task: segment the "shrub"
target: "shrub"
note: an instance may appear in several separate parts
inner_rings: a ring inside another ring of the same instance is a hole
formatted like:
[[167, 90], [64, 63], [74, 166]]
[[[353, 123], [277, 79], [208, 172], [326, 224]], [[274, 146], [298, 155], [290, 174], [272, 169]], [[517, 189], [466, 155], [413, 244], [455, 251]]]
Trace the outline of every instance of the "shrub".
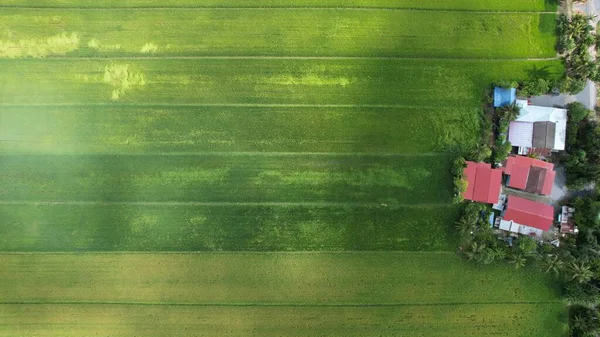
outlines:
[[461, 203], [464, 199], [463, 195], [467, 188], [468, 184], [463, 175], [466, 165], [465, 158], [459, 157], [453, 161], [451, 170], [452, 170], [454, 190], [454, 194], [453, 203]]
[[593, 111], [588, 110], [582, 103], [578, 102], [575, 102], [567, 104], [569, 123], [578, 123], [580, 122], [589, 116], [592, 112]]
[[545, 94], [550, 91], [550, 86], [549, 82], [541, 78], [523, 82], [520, 87], [520, 94], [524, 96], [536, 96]]

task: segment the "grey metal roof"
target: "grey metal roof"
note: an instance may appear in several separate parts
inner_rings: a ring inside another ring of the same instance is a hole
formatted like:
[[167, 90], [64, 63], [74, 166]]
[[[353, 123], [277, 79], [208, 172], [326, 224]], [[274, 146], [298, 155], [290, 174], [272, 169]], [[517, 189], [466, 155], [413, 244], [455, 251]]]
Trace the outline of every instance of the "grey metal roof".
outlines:
[[536, 148], [554, 148], [556, 128], [556, 124], [552, 122], [535, 122], [533, 128], [533, 135], [532, 146]]

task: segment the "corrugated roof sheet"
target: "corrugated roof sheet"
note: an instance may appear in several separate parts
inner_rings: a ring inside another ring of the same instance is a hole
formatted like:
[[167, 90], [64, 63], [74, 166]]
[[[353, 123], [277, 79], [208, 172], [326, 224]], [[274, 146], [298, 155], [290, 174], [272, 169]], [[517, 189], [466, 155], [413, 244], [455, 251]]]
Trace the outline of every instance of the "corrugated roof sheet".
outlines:
[[533, 166], [531, 166], [529, 170], [525, 191], [532, 193], [542, 193], [542, 188], [543, 190], [544, 183], [546, 176], [547, 170], [544, 168]]
[[509, 196], [506, 211], [503, 217], [503, 220], [508, 221], [512, 221], [522, 225], [533, 227], [545, 231], [549, 230], [553, 224], [554, 216], [554, 210], [552, 206], [513, 196]]
[[497, 169], [492, 169], [490, 164], [486, 163], [476, 163], [467, 161], [467, 166], [464, 170], [463, 173], [468, 183], [467, 189], [463, 195], [464, 199], [487, 203], [496, 203], [498, 200], [500, 192], [501, 184], [502, 171]]
[[565, 148], [567, 121], [567, 110], [558, 108], [535, 106], [529, 105], [526, 100], [517, 100], [515, 103], [521, 107], [521, 113], [515, 122], [526, 122], [530, 123], [541, 122], [551, 122], [555, 124], [554, 137], [554, 143], [547, 147], [556, 150], [564, 150]]
[[509, 182], [509, 187], [524, 190], [526, 189], [527, 183], [530, 167], [528, 166], [517, 165], [512, 168], [512, 172], [510, 176], [511, 176]]
[[521, 156], [510, 156], [506, 163], [505, 174], [510, 175], [509, 185], [507, 186], [518, 189], [525, 190], [531, 193], [537, 193], [545, 195], [549, 195], [551, 192], [555, 177], [554, 164], [532, 158]]
[[532, 146], [536, 148], [554, 148], [555, 140], [555, 136], [556, 124], [552, 122], [534, 122], [533, 125], [533, 135]]
[[526, 147], [532, 147], [533, 141], [533, 132], [534, 124], [527, 122], [511, 122], [509, 125], [508, 138], [513, 146]]

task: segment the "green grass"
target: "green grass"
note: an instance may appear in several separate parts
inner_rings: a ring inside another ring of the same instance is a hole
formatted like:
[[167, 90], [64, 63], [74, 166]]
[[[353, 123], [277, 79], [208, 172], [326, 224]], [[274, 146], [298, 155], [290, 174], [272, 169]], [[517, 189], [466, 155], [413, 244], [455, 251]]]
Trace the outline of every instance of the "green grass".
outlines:
[[6, 104], [64, 103], [110, 103], [113, 88], [103, 82], [105, 67], [113, 62], [131, 64], [145, 76], [147, 84], [123, 95], [119, 102], [146, 103], [246, 104], [347, 104], [395, 105], [415, 107], [456, 107], [467, 108], [480, 106], [485, 88], [489, 87], [491, 82], [509, 78], [514, 79], [524, 79], [534, 76], [556, 77], [562, 75], [563, 67], [560, 61], [517, 61], [393, 59], [374, 60], [338, 59], [299, 60], [247, 59], [233, 59], [169, 60], [154, 59], [150, 60], [0, 60], [4, 75], [0, 80], [0, 101]]
[[472, 148], [480, 139], [479, 108], [432, 107], [376, 108], [319, 107], [226, 107], [147, 106], [141, 107], [116, 105], [112, 106], [73, 106], [5, 107], [0, 110], [0, 134], [2, 138], [0, 153], [147, 153], [184, 152], [189, 153], [223, 151], [311, 152], [370, 153], [416, 153], [443, 151], [455, 148]]
[[[297, 10], [277, 9], [265, 11], [252, 9], [218, 10], [197, 11], [100, 11], [96, 12], [52, 10], [37, 11], [3, 10], [0, 16], [0, 31], [11, 32], [0, 37], [5, 43], [44, 38], [65, 32], [76, 32], [80, 37], [79, 49], [56, 49], [59, 55], [99, 56], [148, 55], [162, 56], [167, 55], [218, 55], [323, 56], [377, 56], [479, 58], [555, 57], [554, 14], [520, 13], [482, 13], [415, 11], [387, 11]], [[152, 52], [142, 47], [149, 43], [156, 47]]]
[[64, 200], [87, 201], [240, 202], [351, 202], [405, 204], [450, 203], [452, 178], [445, 168], [450, 164], [451, 156], [398, 156], [384, 157], [301, 155], [286, 156], [270, 155], [266, 156], [244, 155], [235, 156], [221, 155], [148, 155], [139, 156], [115, 155], [37, 156], [4, 156], [0, 166], [0, 183], [3, 187], [0, 193], [1, 200], [57, 201]]
[[[325, 0], [248, 0], [241, 3], [237, 0], [210, 0], [202, 2], [201, 6], [208, 7], [283, 7], [296, 6], [301, 7], [305, 6], [324, 7], [336, 6], [347, 7], [417, 8], [430, 9], [479, 10], [533, 11], [556, 10], [557, 6], [557, 0], [513, 0], [509, 1], [487, 0], [431, 0], [427, 1], [413, 0]], [[100, 1], [94, 0], [50, 0], [40, 4], [39, 0], [1, 0], [0, 5], [9, 6], [72, 7], [92, 8], [97, 7], [105, 8], [136, 7], [154, 7], [158, 6], [171, 7], [200, 7], [196, 0], [173, 0], [168, 2], [153, 0], [130, 0], [126, 2], [115, 0], [104, 0]]]
[[[457, 150], [472, 148], [479, 138], [483, 93], [496, 80], [560, 76], [564, 70], [559, 60], [537, 61], [522, 58], [553, 57], [555, 15], [535, 13], [557, 8], [544, 0], [349, 0], [247, 0], [165, 1], [0, 0], [0, 55], [21, 59], [0, 59], [0, 252], [0, 336], [168, 336], [398, 336], [415, 337], [494, 336], [543, 337], [564, 335], [564, 308], [553, 282], [531, 266], [519, 271], [507, 265], [475, 266], [455, 255], [457, 237], [452, 227], [462, 208], [453, 204], [449, 163]], [[72, 7], [68, 9], [5, 8], [9, 6]], [[161, 9], [118, 9], [118, 7], [180, 7]], [[186, 6], [223, 7], [190, 9]]]
[[477, 268], [452, 254], [376, 253], [276, 254], [229, 253], [225, 254], [162, 254], [0, 255], [0, 276], [5, 286], [0, 289], [0, 296], [4, 302], [17, 302], [22, 304], [0, 305], [3, 322], [0, 335], [35, 334], [46, 336], [73, 336], [82, 331], [102, 336], [165, 335], [182, 334], [189, 335], [279, 336], [284, 331], [286, 335], [369, 336], [391, 335], [398, 336], [539, 336], [560, 335], [564, 323], [562, 304], [552, 288], [539, 286], [549, 281], [534, 271], [516, 271], [506, 266]]
[[408, 305], [476, 303], [524, 303], [559, 302], [557, 289], [551, 286], [551, 280], [534, 269], [517, 270], [509, 265], [476, 266], [452, 253], [401, 252], [323, 253], [241, 253], [171, 254], [0, 254], [0, 275], [5, 286], [0, 288], [0, 297], [2, 302], [75, 302], [229, 304], [316, 304], [324, 305], [351, 304], [401, 304]]
[[3, 316], [3, 324], [0, 328], [0, 336], [30, 335], [41, 336], [80, 337], [82, 332], [95, 336], [171, 336], [175, 335], [196, 336], [237, 336], [276, 337], [285, 332], [285, 336], [338, 336], [375, 337], [382, 336], [415, 337], [461, 337], [466, 336], [545, 337], [550, 333], [560, 333], [560, 323], [556, 318], [562, 315], [562, 304], [513, 304], [508, 306], [488, 304], [476, 305], [376, 307], [372, 308], [356, 307], [214, 307], [87, 305], [0, 305], [0, 312]]
[[189, 205], [181, 204], [161, 205], [142, 203], [132, 204], [0, 204], [0, 212], [4, 218], [0, 225], [0, 250], [6, 251], [245, 251], [366, 250], [400, 250], [425, 251], [454, 250], [458, 240], [452, 232], [448, 222], [459, 217], [461, 207], [450, 205], [424, 206], [395, 206], [390, 204], [369, 207], [331, 206], [239, 205], [234, 204], [216, 205]]

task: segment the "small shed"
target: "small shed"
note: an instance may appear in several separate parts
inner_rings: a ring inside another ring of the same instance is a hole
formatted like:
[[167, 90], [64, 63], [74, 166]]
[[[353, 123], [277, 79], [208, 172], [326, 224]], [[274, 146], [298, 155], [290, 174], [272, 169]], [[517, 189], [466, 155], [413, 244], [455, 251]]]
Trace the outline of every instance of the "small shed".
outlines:
[[494, 87], [494, 107], [503, 107], [512, 104], [516, 102], [516, 88], [510, 88]]

